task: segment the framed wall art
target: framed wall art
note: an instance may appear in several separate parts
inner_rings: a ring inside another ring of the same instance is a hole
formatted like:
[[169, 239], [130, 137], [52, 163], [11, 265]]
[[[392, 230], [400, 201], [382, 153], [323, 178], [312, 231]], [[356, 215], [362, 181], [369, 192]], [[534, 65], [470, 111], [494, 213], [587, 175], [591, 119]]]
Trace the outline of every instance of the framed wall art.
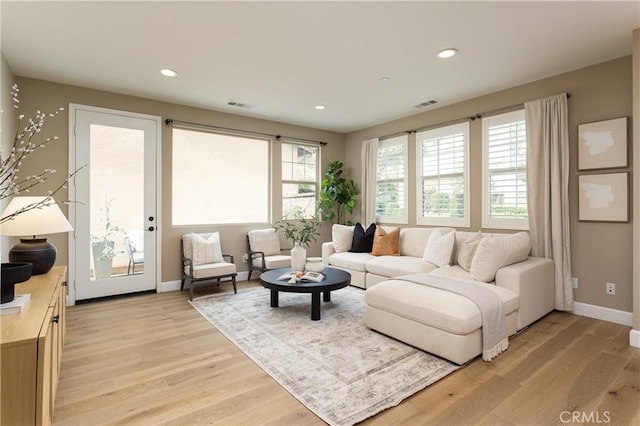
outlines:
[[579, 204], [579, 221], [620, 222], [629, 222], [629, 216], [628, 197], [629, 175], [628, 171], [619, 173], [594, 174], [578, 176]]
[[586, 170], [625, 167], [628, 167], [627, 154], [627, 116], [622, 118], [590, 123], [582, 124], [578, 126], [578, 170]]

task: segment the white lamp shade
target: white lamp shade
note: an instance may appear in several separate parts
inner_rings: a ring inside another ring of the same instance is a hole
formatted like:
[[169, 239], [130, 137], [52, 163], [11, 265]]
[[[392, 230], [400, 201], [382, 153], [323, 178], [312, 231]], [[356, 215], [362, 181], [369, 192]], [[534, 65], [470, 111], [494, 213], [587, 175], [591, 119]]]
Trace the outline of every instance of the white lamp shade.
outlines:
[[[57, 204], [53, 201], [52, 203], [20, 213], [12, 219], [0, 224], [0, 235], [11, 236], [32, 236], [65, 232], [74, 230]], [[41, 196], [16, 196], [11, 201], [3, 213], [1, 217], [5, 217], [26, 207], [43, 201], [47, 197]]]

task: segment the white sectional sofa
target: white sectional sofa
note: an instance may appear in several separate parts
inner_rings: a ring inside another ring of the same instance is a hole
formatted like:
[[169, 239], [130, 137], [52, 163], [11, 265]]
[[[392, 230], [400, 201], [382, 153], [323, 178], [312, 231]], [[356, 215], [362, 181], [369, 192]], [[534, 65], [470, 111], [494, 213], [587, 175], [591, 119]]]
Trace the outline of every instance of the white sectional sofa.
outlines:
[[[399, 256], [374, 256], [369, 253], [352, 253], [348, 251], [353, 233], [352, 227], [333, 225], [333, 241], [322, 244], [323, 261], [325, 265], [345, 270], [352, 275], [351, 285], [366, 289], [367, 308], [365, 322], [370, 328], [460, 364], [464, 363], [482, 353], [482, 320], [479, 308], [468, 297], [405, 280], [403, 276], [411, 274], [423, 274], [430, 277], [444, 277], [453, 283], [462, 280], [490, 290], [502, 300], [508, 335], [512, 335], [553, 310], [554, 304], [554, 277], [553, 262], [548, 259], [529, 257], [529, 234], [482, 234], [445, 228], [406, 227], [400, 229], [399, 244]], [[441, 235], [456, 234], [451, 252], [435, 260], [438, 264], [427, 261], [428, 244], [433, 254], [434, 245], [428, 242], [436, 228]], [[465, 269], [458, 262], [459, 258], [465, 262]], [[383, 227], [387, 232], [392, 227]]]

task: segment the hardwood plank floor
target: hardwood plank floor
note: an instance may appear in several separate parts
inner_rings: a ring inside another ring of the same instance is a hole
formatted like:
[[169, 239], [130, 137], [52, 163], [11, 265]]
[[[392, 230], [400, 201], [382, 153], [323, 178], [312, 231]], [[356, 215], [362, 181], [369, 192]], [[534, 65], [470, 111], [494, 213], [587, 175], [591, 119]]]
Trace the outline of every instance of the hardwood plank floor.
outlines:
[[[55, 425], [186, 425], [209, 424], [232, 425], [317, 425], [325, 423], [294, 398], [231, 343], [189, 305], [187, 292], [172, 292], [113, 299], [67, 308], [67, 331], [53, 420]], [[457, 425], [497, 424], [506, 425], [599, 424], [640, 425], [640, 349], [628, 346], [629, 327], [558, 312], [554, 312], [511, 339], [509, 350], [489, 364], [477, 359], [435, 384], [405, 400], [399, 405], [363, 422], [368, 425]], [[199, 289], [197, 295], [230, 291], [230, 286], [223, 285], [219, 288]], [[239, 291], [259, 284], [253, 281], [237, 283]]]

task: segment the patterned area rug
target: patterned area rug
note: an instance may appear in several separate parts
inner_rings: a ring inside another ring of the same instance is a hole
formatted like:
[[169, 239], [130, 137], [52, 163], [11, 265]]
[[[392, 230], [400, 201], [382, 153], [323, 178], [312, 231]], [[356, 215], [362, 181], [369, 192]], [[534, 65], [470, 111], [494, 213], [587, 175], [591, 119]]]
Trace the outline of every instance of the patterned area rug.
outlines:
[[260, 287], [240, 291], [236, 294], [228, 293], [196, 298], [191, 305], [296, 398], [326, 422], [332, 425], [348, 425], [357, 423], [387, 408], [397, 405], [404, 399], [442, 378], [457, 369], [456, 365], [370, 330], [364, 324], [364, 291], [351, 286], [331, 293], [332, 302], [322, 302], [320, 321], [310, 321], [310, 294], [279, 293], [279, 308], [270, 308], [270, 290]]

